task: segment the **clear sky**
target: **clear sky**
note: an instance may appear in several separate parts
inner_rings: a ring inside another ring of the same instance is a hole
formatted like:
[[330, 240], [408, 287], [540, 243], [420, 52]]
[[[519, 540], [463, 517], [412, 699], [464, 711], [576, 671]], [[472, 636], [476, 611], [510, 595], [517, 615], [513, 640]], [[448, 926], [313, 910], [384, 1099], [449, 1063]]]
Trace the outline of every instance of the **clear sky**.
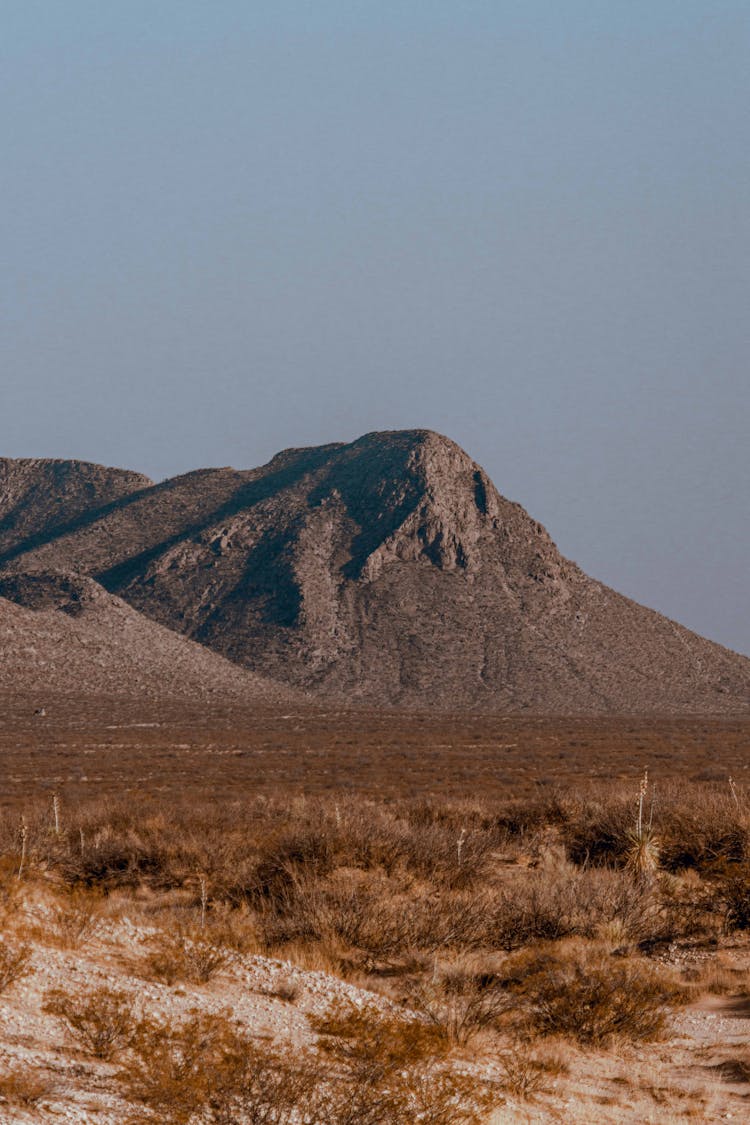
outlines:
[[750, 6], [746, 0], [365, 0], [3, 0], [0, 45], [1, 204], [0, 343], [0, 455], [76, 457], [140, 469], [157, 478], [204, 465], [255, 466], [285, 446], [348, 440], [375, 429], [429, 427], [450, 435], [486, 467], [499, 489], [544, 522], [562, 550], [594, 576], [731, 647], [750, 653], [750, 174]]

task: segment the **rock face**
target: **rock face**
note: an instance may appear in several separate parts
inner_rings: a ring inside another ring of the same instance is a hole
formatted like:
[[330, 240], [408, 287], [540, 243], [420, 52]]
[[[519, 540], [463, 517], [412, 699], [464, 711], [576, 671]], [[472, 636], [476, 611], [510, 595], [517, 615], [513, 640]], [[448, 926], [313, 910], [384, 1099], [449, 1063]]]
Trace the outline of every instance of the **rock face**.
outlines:
[[[735, 713], [750, 710], [750, 661], [699, 637], [592, 580], [559, 554], [546, 531], [518, 505], [502, 498], [482, 469], [451, 441], [427, 430], [368, 434], [352, 443], [283, 451], [262, 468], [240, 472], [230, 469], [201, 470], [153, 486], [140, 477], [69, 463], [64, 514], [56, 501], [46, 522], [41, 496], [54, 463], [2, 463], [26, 467], [8, 518], [0, 492], [0, 595], [23, 599], [23, 573], [60, 570], [91, 577], [142, 614], [263, 675], [317, 692], [380, 705], [574, 713], [638, 712]], [[102, 474], [102, 500], [97, 499], [96, 473]]]

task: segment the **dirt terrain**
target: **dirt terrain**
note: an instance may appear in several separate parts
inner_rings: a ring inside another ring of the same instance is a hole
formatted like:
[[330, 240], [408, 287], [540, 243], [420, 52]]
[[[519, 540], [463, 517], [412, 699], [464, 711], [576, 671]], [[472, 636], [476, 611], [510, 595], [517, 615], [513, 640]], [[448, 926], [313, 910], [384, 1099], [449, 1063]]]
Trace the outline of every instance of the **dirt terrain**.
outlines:
[[[142, 701], [107, 697], [73, 698], [38, 692], [0, 696], [0, 749], [5, 780], [0, 795], [2, 801], [40, 793], [40, 787], [65, 786], [74, 797], [143, 787], [163, 793], [199, 792], [207, 798], [238, 791], [318, 794], [334, 790], [389, 795], [487, 796], [522, 799], [559, 786], [616, 783], [649, 766], [654, 779], [674, 782], [744, 780], [750, 767], [750, 721], [709, 716], [702, 719], [571, 718], [384, 712], [369, 709], [329, 710], [305, 702], [290, 706], [186, 703], [182, 699]], [[45, 716], [34, 714], [43, 701]]]
[[[555, 808], [559, 793], [571, 793], [585, 811], [622, 794], [636, 817], [638, 778], [647, 765], [666, 862], [668, 817], [687, 792], [709, 825], [720, 793], [737, 809], [735, 832], [744, 824], [750, 725], [744, 720], [546, 718], [411, 714], [258, 704], [210, 709], [203, 703], [45, 696], [45, 715], [35, 715], [39, 693], [3, 697], [0, 724], [2, 863], [21, 894], [3, 930], [6, 943], [25, 941], [31, 950], [30, 971], [0, 994], [0, 1122], [103, 1122], [183, 1120], [140, 1110], [124, 1091], [122, 1073], [131, 1065], [126, 1049], [107, 1059], [95, 1058], [46, 1005], [55, 988], [75, 999], [106, 988], [130, 997], [138, 1016], [155, 1016], [171, 1025], [231, 1011], [231, 1025], [254, 1043], [292, 1053], [321, 1049], [314, 1022], [341, 1001], [410, 1017], [402, 995], [422, 954], [398, 954], [386, 973], [355, 948], [343, 955], [341, 942], [285, 945], [265, 934], [263, 920], [222, 906], [218, 868], [207, 882], [208, 919], [216, 926], [232, 923], [220, 967], [207, 981], [166, 981], [138, 967], [166, 933], [202, 916], [199, 878], [168, 875], [110, 886], [103, 897], [94, 895], [95, 924], [86, 930], [87, 900], [71, 896], [54, 831], [56, 806], [62, 835], [74, 850], [112, 832], [130, 847], [147, 847], [148, 833], [175, 833], [181, 847], [204, 849], [190, 822], [206, 823], [206, 856], [211, 856], [214, 809], [231, 818], [216, 838], [227, 841], [262, 817], [250, 848], [274, 848], [301, 828], [261, 827], [269, 814], [319, 826], [343, 821], [377, 845], [379, 809], [433, 809], [457, 840], [463, 816], [516, 815], [533, 826], [536, 808]], [[649, 939], [647, 962], [681, 980], [707, 982], [667, 1012], [665, 1027], [653, 1041], [582, 1046], [562, 1035], [520, 1045], [501, 1028], [450, 1050], [451, 1071], [490, 1091], [494, 1105], [482, 1122], [660, 1123], [744, 1120], [750, 1095], [747, 1020], [750, 1015], [750, 950], [746, 931], [719, 929], [715, 920], [699, 931], [672, 919], [673, 935]], [[521, 916], [526, 884], [553, 896], [591, 877], [558, 857], [554, 810], [547, 826], [512, 837], [474, 862], [490, 864], [466, 892], [468, 905], [487, 879], [522, 897], [511, 917]], [[596, 924], [583, 945], [612, 957], [613, 966], [645, 956], [621, 928], [633, 925], [626, 914]], [[5, 1075], [34, 1076], [42, 1091], [32, 1104], [2, 1102]], [[461, 968], [497, 963], [497, 952], [462, 952], [449, 942], [436, 956]], [[668, 876], [659, 893], [694, 895], [689, 873]], [[17, 880], [20, 818], [29, 826], [26, 872]], [[394, 893], [419, 896], [420, 883], [391, 878]], [[642, 894], [624, 873], [616, 875], [629, 894]], [[426, 962], [429, 980], [439, 964], [432, 952]], [[405, 846], [396, 835], [384, 854]], [[652, 924], [649, 906], [637, 926]], [[345, 865], [338, 879], [354, 877]], [[445, 895], [438, 881], [430, 894]]]
[[[38, 937], [33, 943], [33, 972], [1, 998], [0, 1067], [31, 1067], [45, 1074], [48, 1090], [33, 1108], [0, 1109], [1, 1125], [58, 1121], [78, 1125], [118, 1125], [132, 1118], [133, 1107], [117, 1088], [118, 1060], [97, 1060], [76, 1049], [61, 1022], [43, 1011], [44, 996], [51, 989], [111, 988], [128, 993], [141, 1011], [151, 1011], [176, 1024], [195, 1015], [232, 1011], [234, 1019], [256, 1039], [280, 1041], [295, 1052], [315, 1041], [307, 1017], [323, 1013], [338, 1002], [388, 1004], [382, 997], [325, 973], [301, 968], [292, 962], [248, 954], [237, 955], [209, 984], [179, 988], [143, 979], [129, 967], [157, 932], [140, 909], [112, 903], [92, 936], [75, 949], [60, 948], [57, 941]], [[623, 1045], [617, 1050], [580, 1052], [558, 1043], [553, 1049], [567, 1072], [551, 1079], [543, 1092], [529, 1100], [507, 1091], [497, 1097], [500, 1103], [488, 1119], [488, 1125], [568, 1123], [615, 1125], [671, 1125], [746, 1120], [750, 1096], [747, 1077], [733, 1061], [747, 1054], [749, 1007], [723, 997], [682, 1009], [670, 1022], [667, 1040], [647, 1047]], [[473, 1052], [459, 1052], [457, 1068], [501, 1084], [504, 1076], [490, 1054], [478, 1064]], [[50, 918], [50, 900], [38, 892], [30, 897], [24, 910], [25, 925], [43, 928]], [[750, 948], [745, 941], [724, 952], [724, 961], [742, 975], [750, 971]]]

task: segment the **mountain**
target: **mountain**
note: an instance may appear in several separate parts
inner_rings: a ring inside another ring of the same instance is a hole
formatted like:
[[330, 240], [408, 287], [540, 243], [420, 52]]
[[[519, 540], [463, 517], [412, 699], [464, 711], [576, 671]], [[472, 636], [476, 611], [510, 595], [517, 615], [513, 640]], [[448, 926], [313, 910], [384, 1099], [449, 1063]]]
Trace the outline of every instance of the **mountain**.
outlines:
[[[502, 497], [482, 469], [450, 440], [428, 430], [368, 434], [352, 443], [282, 451], [261, 469], [203, 469], [154, 485], [139, 476], [68, 462], [15, 462], [17, 486], [9, 499], [0, 491], [0, 577], [38, 571], [87, 575], [141, 614], [266, 677], [315, 692], [381, 706], [573, 713], [734, 713], [750, 711], [750, 661], [700, 637], [593, 580], [560, 554], [544, 529], [518, 505]], [[65, 503], [58, 500], [53, 479], [65, 481]], [[49, 486], [48, 513], [42, 497]]]

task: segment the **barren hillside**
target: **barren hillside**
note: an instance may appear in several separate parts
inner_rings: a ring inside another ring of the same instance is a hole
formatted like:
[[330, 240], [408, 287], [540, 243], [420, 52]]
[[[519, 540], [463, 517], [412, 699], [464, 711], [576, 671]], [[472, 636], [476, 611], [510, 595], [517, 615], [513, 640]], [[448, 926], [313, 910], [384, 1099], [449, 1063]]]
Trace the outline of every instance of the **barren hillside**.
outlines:
[[92, 580], [64, 574], [41, 574], [0, 580], [0, 694], [33, 698], [41, 709], [51, 697], [120, 697], [136, 700], [185, 698], [195, 702], [232, 699], [244, 703], [281, 701], [294, 695], [290, 690], [237, 667], [216, 654], [149, 620]]

